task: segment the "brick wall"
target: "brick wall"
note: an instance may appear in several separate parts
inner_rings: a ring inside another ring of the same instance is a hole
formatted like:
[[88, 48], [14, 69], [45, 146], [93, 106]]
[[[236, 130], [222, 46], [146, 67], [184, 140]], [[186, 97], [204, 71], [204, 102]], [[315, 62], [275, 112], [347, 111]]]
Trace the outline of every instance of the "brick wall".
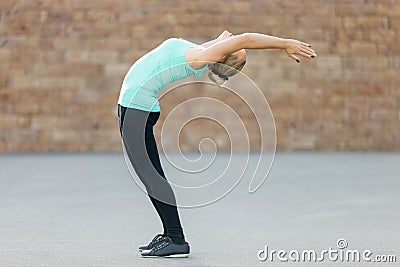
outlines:
[[[258, 32], [304, 40], [312, 44], [319, 56], [315, 61], [304, 60], [300, 65], [290, 60], [281, 51], [252, 51], [248, 53], [248, 63], [244, 71], [259, 85], [269, 102], [274, 113], [280, 150], [379, 150], [400, 151], [400, 74], [400, 2], [396, 0], [360, 0], [242, 1], [204, 0], [200, 1], [102, 0], [0, 0], [0, 151], [58, 151], [121, 150], [115, 107], [122, 79], [131, 63], [166, 38], [176, 36], [199, 42], [214, 38], [225, 29], [235, 32]], [[217, 138], [222, 148], [228, 148], [228, 139], [218, 126], [199, 121], [187, 128], [192, 138], [180, 138], [182, 148], [186, 150], [197, 149], [199, 139], [211, 134]], [[162, 109], [167, 110], [176, 105], [179, 98], [172, 94], [161, 101]], [[251, 125], [253, 117], [241, 114], [245, 123]], [[257, 146], [257, 135], [250, 140], [253, 146]], [[218, 91], [219, 98], [229, 97]], [[162, 113], [160, 125], [165, 117]], [[157, 127], [157, 138], [161, 133]], [[243, 138], [234, 134], [232, 138]]]

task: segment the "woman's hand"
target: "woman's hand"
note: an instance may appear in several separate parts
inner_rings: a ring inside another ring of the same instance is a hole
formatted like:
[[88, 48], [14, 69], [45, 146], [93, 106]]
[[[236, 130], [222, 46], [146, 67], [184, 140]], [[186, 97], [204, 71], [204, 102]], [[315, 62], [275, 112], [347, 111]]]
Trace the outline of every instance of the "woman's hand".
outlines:
[[311, 45], [297, 40], [291, 39], [286, 39], [284, 48], [283, 49], [288, 55], [290, 57], [300, 63], [300, 59], [299, 59], [298, 55], [301, 56], [308, 58], [315, 58], [317, 55], [315, 51], [311, 48]]
[[233, 36], [233, 34], [226, 30], [225, 31], [221, 33], [217, 39], [219, 40], [217, 41], [222, 41], [229, 38]]

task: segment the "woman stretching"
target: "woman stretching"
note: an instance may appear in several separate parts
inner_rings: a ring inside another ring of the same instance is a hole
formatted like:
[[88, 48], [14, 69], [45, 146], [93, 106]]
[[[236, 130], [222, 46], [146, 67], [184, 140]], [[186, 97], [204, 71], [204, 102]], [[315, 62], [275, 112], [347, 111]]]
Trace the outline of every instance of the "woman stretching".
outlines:
[[199, 78], [209, 68], [208, 76], [214, 83], [221, 85], [244, 67], [246, 60], [246, 49], [282, 49], [293, 59], [300, 63], [299, 55], [306, 58], [314, 58], [316, 54], [309, 44], [293, 39], [285, 39], [257, 33], [244, 33], [236, 36], [225, 30], [217, 39], [198, 45], [182, 39], [172, 38], [167, 40], [135, 62], [130, 68], [123, 81], [118, 103], [119, 126], [125, 150], [136, 173], [144, 185], [151, 201], [161, 220], [164, 232], [155, 236], [148, 245], [140, 246], [139, 250], [143, 257], [187, 257], [190, 251], [189, 245], [186, 241], [179, 217], [174, 193], [164, 174], [160, 161], [153, 132], [153, 127], [156, 123], [160, 114], [160, 109], [156, 93], [168, 84], [192, 75]]

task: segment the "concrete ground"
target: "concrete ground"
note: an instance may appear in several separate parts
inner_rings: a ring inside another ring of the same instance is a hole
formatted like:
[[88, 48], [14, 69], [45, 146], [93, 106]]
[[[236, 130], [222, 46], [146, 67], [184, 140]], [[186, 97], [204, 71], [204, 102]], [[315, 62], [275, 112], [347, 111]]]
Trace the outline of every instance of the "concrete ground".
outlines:
[[[262, 249], [291, 251], [314, 250], [320, 252], [325, 249], [338, 249], [336, 242], [340, 238], [345, 238], [348, 244], [347, 249], [363, 251], [368, 249], [373, 252], [372, 257], [379, 255], [395, 255], [398, 263], [366, 263], [362, 261], [350, 266], [400, 266], [400, 193], [400, 154], [378, 153], [286, 153], [279, 152], [276, 157], [271, 173], [259, 191], [251, 195], [247, 193], [248, 179], [244, 179], [229, 195], [214, 204], [194, 209], [179, 209], [186, 236], [192, 251], [188, 259], [142, 259], [135, 247], [148, 241], [162, 229], [155, 212], [146, 196], [131, 179], [121, 153], [81, 154], [24, 154], [0, 155], [0, 266], [300, 266], [307, 266], [316, 264], [293, 262], [282, 263], [277, 258], [260, 261], [257, 257], [257, 252]], [[328, 266], [351, 265], [340, 261], [331, 261], [327, 257], [316, 266]], [[170, 172], [166, 166], [167, 177]]]

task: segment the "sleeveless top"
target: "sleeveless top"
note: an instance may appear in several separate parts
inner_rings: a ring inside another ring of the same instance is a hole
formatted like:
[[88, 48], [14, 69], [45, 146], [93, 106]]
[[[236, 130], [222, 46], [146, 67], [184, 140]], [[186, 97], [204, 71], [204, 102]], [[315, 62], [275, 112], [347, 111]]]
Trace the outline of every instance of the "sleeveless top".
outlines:
[[208, 66], [208, 64], [201, 69], [196, 70], [189, 66], [184, 54], [188, 48], [200, 46], [180, 38], [171, 38], [166, 40], [160, 45], [136, 61], [130, 68], [123, 81], [118, 101], [121, 106], [143, 110], [153, 112], [159, 112], [160, 108], [157, 96], [157, 92], [162, 89], [168, 84], [173, 82], [193, 75], [199, 77], [204, 74]]

